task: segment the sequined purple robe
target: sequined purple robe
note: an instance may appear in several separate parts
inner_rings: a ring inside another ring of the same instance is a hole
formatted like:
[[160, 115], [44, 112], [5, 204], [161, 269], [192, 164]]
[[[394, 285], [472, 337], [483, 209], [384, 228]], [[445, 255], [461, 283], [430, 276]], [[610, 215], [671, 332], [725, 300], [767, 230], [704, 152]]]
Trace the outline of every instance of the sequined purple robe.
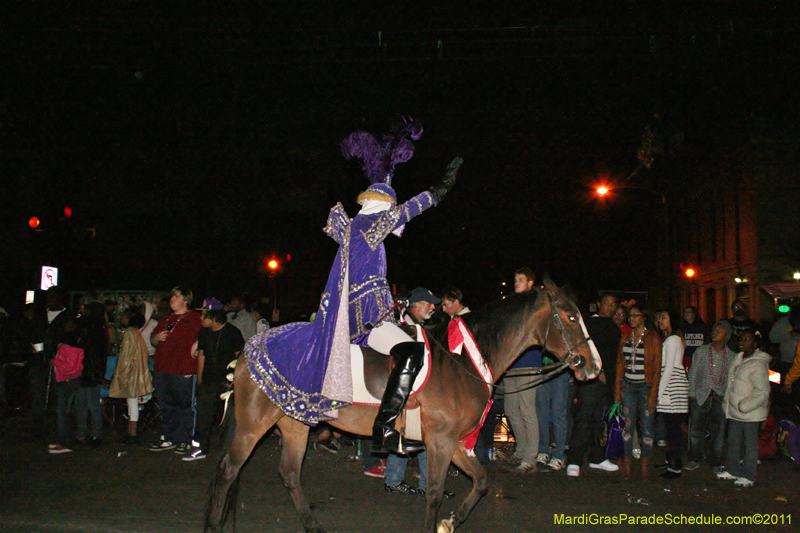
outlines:
[[399, 206], [374, 214], [359, 214], [351, 220], [340, 203], [331, 209], [325, 232], [340, 245], [319, 306], [315, 323], [292, 323], [257, 334], [248, 341], [245, 350], [246, 359], [253, 378], [286, 415], [313, 425], [322, 419], [335, 418], [337, 408], [348, 406], [353, 400], [350, 365], [350, 343], [366, 345], [369, 324], [377, 325], [378, 321], [393, 319], [387, 313], [394, 304], [386, 277], [386, 257], [383, 241], [391, 233], [399, 234], [407, 222], [435, 204], [432, 196], [427, 190]]

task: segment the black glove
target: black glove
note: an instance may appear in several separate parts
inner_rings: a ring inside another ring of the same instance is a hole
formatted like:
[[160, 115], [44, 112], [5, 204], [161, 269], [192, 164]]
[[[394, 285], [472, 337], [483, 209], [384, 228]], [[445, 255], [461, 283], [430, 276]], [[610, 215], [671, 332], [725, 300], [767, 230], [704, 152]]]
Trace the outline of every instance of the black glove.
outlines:
[[430, 187], [429, 191], [433, 197], [435, 204], [438, 204], [441, 200], [453, 186], [456, 180], [456, 176], [459, 168], [463, 163], [463, 159], [461, 157], [457, 157], [452, 160], [447, 169], [445, 176], [440, 183]]

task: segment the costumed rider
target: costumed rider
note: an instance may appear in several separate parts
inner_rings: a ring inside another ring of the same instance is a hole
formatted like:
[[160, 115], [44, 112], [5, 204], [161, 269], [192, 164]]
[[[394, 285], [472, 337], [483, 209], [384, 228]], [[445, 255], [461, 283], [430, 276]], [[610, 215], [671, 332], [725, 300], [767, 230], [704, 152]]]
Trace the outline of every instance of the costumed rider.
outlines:
[[423, 343], [417, 342], [399, 328], [389, 311], [392, 307], [392, 297], [386, 277], [386, 260], [383, 242], [390, 232], [400, 236], [407, 221], [433, 205], [437, 205], [454, 184], [457, 172], [463, 161], [459, 156], [451, 162], [441, 183], [416, 196], [400, 206], [396, 206], [396, 196], [391, 184], [395, 164], [410, 160], [414, 151], [412, 140], [418, 140], [422, 133], [422, 125], [415, 121], [405, 121], [401, 128], [397, 128], [380, 142], [368, 133], [361, 131], [353, 133], [342, 142], [342, 151], [347, 160], [356, 157], [363, 161], [363, 170], [373, 184], [357, 198], [362, 209], [353, 220], [350, 238], [350, 308], [355, 310], [355, 323], [350, 324], [352, 342], [368, 346], [381, 353], [391, 355], [395, 364], [389, 378], [373, 428], [372, 450], [377, 452], [390, 451], [403, 454], [424, 449], [422, 443], [405, 440], [395, 428], [396, 419], [405, 406], [415, 379], [422, 367], [425, 347]]
[[455, 183], [457, 172], [464, 160], [457, 157], [450, 164], [442, 181], [399, 206], [391, 182], [395, 166], [410, 159], [415, 151], [413, 142], [419, 139], [423, 130], [418, 122], [406, 119], [380, 140], [365, 131], [354, 132], [342, 142], [341, 149], [346, 159], [360, 158], [371, 185], [357, 198], [362, 209], [350, 220], [341, 203], [332, 208], [324, 231], [339, 245], [314, 322], [288, 324], [257, 334], [246, 343], [245, 356], [251, 375], [258, 385], [285, 414], [310, 425], [338, 416], [336, 411], [352, 402], [352, 374], [350, 362], [350, 344], [368, 346], [383, 354], [393, 356], [395, 363], [373, 427], [373, 449], [405, 453], [420, 449], [421, 444], [406, 443], [393, 425], [406, 403], [414, 380], [422, 365], [424, 346], [399, 329], [392, 311], [394, 303], [386, 275], [386, 257], [383, 241], [391, 233], [400, 236], [407, 222], [427, 209], [438, 204]]

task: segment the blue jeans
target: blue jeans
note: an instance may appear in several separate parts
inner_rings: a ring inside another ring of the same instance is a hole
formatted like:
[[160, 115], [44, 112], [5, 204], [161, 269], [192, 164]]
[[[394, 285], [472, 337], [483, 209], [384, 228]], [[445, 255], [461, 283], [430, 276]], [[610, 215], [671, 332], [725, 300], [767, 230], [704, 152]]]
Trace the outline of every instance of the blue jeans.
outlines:
[[633, 443], [632, 436], [637, 423], [640, 422], [640, 437], [641, 457], [649, 459], [652, 455], [655, 413], [650, 411], [648, 407], [648, 397], [652, 386], [644, 381], [634, 382], [623, 378], [622, 389], [622, 409], [626, 424], [622, 434], [625, 444], [625, 456], [632, 455]]
[[701, 406], [694, 398], [690, 402], [690, 432], [688, 457], [690, 461], [702, 462], [704, 454], [704, 445], [706, 428], [710, 432], [711, 454], [707, 459], [709, 464], [713, 467], [722, 465], [724, 456], [724, 449], [726, 420], [722, 406], [723, 397], [711, 391], [705, 402]]
[[88, 434], [88, 426], [89, 420], [91, 420], [92, 438], [97, 439], [101, 438], [102, 420], [102, 407], [100, 401], [100, 386], [97, 386], [79, 388], [76, 395], [76, 435], [79, 440], [84, 440]]
[[755, 481], [756, 477], [759, 452], [758, 447], [758, 441], [760, 422], [744, 422], [728, 419], [728, 440], [725, 464], [726, 470], [731, 474], [738, 477], [743, 477], [751, 481]]
[[[385, 477], [385, 484], [393, 487], [399, 485], [404, 479], [407, 465], [409, 459], [407, 455], [401, 455], [390, 453], [387, 458]], [[425, 490], [427, 486], [427, 452], [424, 450], [418, 453], [417, 457], [420, 475], [419, 480], [418, 487]]]
[[550, 455], [550, 445], [551, 441], [550, 428], [551, 422], [553, 427], [553, 438], [555, 442], [554, 458], [564, 461], [566, 457], [565, 451], [567, 438], [568, 419], [569, 373], [563, 372], [539, 386], [536, 395], [536, 403], [539, 428], [539, 441], [538, 452]]
[[177, 375], [160, 372], [153, 372], [153, 382], [156, 396], [162, 412], [162, 434], [167, 441], [189, 444], [194, 436], [196, 419], [195, 398], [196, 375]]

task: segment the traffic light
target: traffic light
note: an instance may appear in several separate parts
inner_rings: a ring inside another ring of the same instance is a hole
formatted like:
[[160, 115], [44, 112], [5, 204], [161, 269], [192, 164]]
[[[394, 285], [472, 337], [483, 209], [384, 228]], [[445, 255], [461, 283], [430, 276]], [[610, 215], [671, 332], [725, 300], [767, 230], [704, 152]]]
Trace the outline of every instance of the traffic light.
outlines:
[[689, 266], [684, 266], [683, 269], [684, 276], [691, 279], [692, 278], [696, 275], [696, 271], [693, 267]]
[[41, 222], [39, 218], [35, 216], [34, 216], [29, 219], [29, 225], [32, 229], [36, 229], [40, 226]]
[[269, 271], [274, 272], [279, 269], [280, 265], [279, 261], [273, 258], [267, 261], [267, 267]]

